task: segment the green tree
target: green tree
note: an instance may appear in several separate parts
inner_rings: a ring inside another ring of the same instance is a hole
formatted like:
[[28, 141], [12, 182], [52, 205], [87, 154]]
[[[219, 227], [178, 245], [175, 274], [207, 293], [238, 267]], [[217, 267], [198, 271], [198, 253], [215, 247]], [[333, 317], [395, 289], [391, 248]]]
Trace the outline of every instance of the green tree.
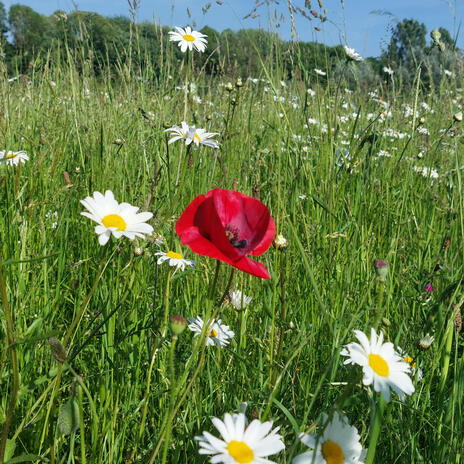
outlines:
[[426, 45], [426, 26], [413, 19], [404, 19], [403, 21], [399, 22], [393, 32], [387, 52], [387, 59], [399, 63], [405, 63], [410, 57], [411, 53], [414, 53], [414, 50], [424, 49]]
[[5, 35], [8, 30], [7, 21], [7, 15], [3, 2], [0, 1], [0, 38], [4, 38]]
[[25, 55], [33, 54], [34, 51], [45, 50], [49, 48], [51, 44], [50, 22], [47, 17], [36, 12], [31, 8], [23, 5], [15, 4], [10, 7], [8, 20], [10, 25], [10, 30], [12, 34], [13, 43], [17, 49]]

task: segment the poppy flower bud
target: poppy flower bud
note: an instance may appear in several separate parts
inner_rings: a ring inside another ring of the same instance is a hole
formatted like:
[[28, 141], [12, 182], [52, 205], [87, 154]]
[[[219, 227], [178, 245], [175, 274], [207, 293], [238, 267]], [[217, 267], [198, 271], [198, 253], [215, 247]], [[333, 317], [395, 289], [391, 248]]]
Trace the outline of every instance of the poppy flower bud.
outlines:
[[48, 340], [51, 350], [52, 354], [57, 361], [61, 364], [65, 362], [67, 358], [67, 354], [65, 349], [61, 342], [61, 341], [54, 337], [49, 337]]
[[187, 325], [187, 321], [182, 315], [176, 314], [178, 315], [173, 315], [170, 319], [170, 324], [172, 332], [177, 336], [181, 334], [185, 329]]
[[166, 121], [164, 122], [163, 123], [163, 127], [164, 129], [168, 129], [172, 127], [170, 123]]
[[381, 282], [385, 282], [386, 280], [387, 275], [388, 271], [388, 263], [383, 260], [379, 259], [374, 262], [374, 269], [378, 277]]

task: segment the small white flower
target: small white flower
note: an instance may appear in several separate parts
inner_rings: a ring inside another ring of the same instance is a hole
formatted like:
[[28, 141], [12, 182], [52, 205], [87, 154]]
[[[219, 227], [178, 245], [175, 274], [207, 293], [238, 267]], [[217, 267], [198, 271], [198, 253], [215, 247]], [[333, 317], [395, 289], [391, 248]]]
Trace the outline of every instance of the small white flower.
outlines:
[[58, 212], [56, 211], [49, 211], [45, 216], [47, 220], [52, 221], [51, 227], [54, 229], [57, 228], [58, 222]]
[[413, 166], [413, 170], [419, 173], [424, 177], [431, 178], [437, 178], [439, 177], [439, 173], [435, 169], [427, 167]]
[[315, 68], [314, 70], [316, 74], [320, 75], [321, 76], [326, 76], [326, 72], [323, 71], [319, 69]]
[[[229, 329], [229, 326], [222, 324], [220, 319], [216, 321], [213, 319], [208, 322], [206, 331], [207, 337], [206, 342], [206, 346], [211, 346], [215, 344], [222, 348], [227, 345], [234, 336], [234, 332]], [[191, 331], [195, 332], [195, 337], [201, 334], [204, 324], [204, 322], [200, 316], [196, 318], [189, 319], [190, 325], [188, 326]]]
[[8, 165], [11, 166], [15, 165], [16, 167], [20, 163], [24, 164], [29, 158], [26, 152], [24, 151], [20, 151], [16, 152], [10, 151], [6, 152], [4, 151], [0, 151], [0, 164], [3, 162]]
[[185, 53], [187, 48], [192, 51], [194, 47], [198, 52], [204, 52], [206, 48], [207, 41], [206, 40], [206, 35], [201, 33], [197, 31], [194, 31], [188, 26], [184, 29], [180, 27], [176, 27], [176, 31], [169, 31], [170, 41], [176, 41], [181, 49], [182, 52]]
[[185, 144], [189, 146], [192, 142], [195, 149], [201, 145], [210, 147], [214, 149], [218, 149], [220, 145], [218, 141], [211, 139], [219, 133], [208, 133], [205, 129], [197, 128], [194, 126], [190, 126], [184, 121], [182, 121], [180, 129], [176, 124], [172, 127], [165, 130], [165, 132], [169, 132], [174, 135], [168, 142], [168, 145], [178, 140], [185, 140]]
[[237, 310], [241, 310], [246, 308], [252, 300], [252, 297], [249, 297], [243, 293], [239, 290], [235, 290], [235, 291], [230, 292], [230, 303], [233, 308]]
[[186, 266], [194, 267], [197, 261], [184, 259], [181, 254], [172, 251], [168, 251], [167, 253], [161, 251], [155, 252], [155, 256], [160, 256], [157, 261], [158, 266], [166, 261], [170, 264], [169, 265], [176, 268], [175, 272], [180, 269], [184, 271]]
[[431, 346], [434, 341], [434, 336], [431, 336], [428, 332], [424, 337], [419, 340], [419, 345], [422, 349], [427, 350]]
[[281, 435], [277, 433], [279, 429], [278, 427], [271, 430], [273, 423], [269, 421], [262, 423], [257, 419], [253, 420], [246, 428], [246, 416], [242, 413], [230, 415], [226, 413], [223, 421], [217, 418], [211, 419], [214, 425], [221, 435], [222, 439], [217, 438], [208, 432], [203, 432], [203, 435], [194, 437], [199, 441], [200, 448], [199, 453], [202, 454], [212, 455], [211, 460], [212, 463], [234, 464], [238, 463], [259, 464], [274, 464], [276, 463], [265, 458], [281, 451], [285, 448]]
[[444, 74], [448, 77], [450, 77], [454, 74], [449, 70], [445, 69], [444, 72]]
[[393, 156], [389, 153], [390, 152], [384, 150], [380, 150], [378, 154], [379, 157], [387, 157], [389, 158]]
[[316, 93], [313, 89], [309, 88], [307, 90], [308, 95], [311, 97], [315, 96], [316, 94]]
[[387, 402], [390, 398], [390, 387], [394, 390], [402, 400], [404, 393], [408, 395], [412, 394], [415, 390], [410, 377], [409, 378], [410, 367], [395, 350], [392, 343], [383, 343], [383, 332], [378, 337], [375, 330], [372, 327], [371, 332], [371, 337], [370, 341], [363, 332], [358, 330], [354, 331], [356, 337], [360, 343], [353, 342], [345, 346], [340, 354], [349, 357], [343, 364], [357, 364], [363, 367], [363, 385], [368, 385], [373, 384], [375, 391], [382, 393]]
[[391, 77], [394, 73], [394, 70], [391, 68], [387, 66], [384, 66], [383, 68], [383, 72], [385, 72], [385, 73], [390, 75]]
[[345, 51], [348, 58], [354, 61], [363, 61], [363, 59], [361, 55], [357, 53], [354, 49], [346, 46], [344, 46]]
[[291, 463], [296, 464], [362, 464], [363, 452], [360, 442], [360, 437], [356, 428], [349, 425], [348, 420], [346, 416], [339, 416], [338, 412], [334, 412], [332, 419], [328, 422], [328, 416], [323, 413], [323, 430], [320, 435], [314, 434], [310, 435], [304, 434], [300, 435], [301, 441], [311, 449], [308, 451], [295, 457]]
[[98, 223], [94, 230], [99, 236], [99, 242], [102, 246], [106, 244], [112, 235], [117, 239], [124, 235], [132, 241], [137, 237], [144, 239], [146, 235], [151, 235], [153, 231], [153, 227], [146, 223], [153, 215], [151, 212], [136, 213], [140, 209], [127, 203], [118, 203], [115, 199], [113, 193], [108, 189], [104, 195], [99, 192], [94, 192], [93, 197], [89, 196], [79, 202], [90, 212], [81, 212], [81, 214]]

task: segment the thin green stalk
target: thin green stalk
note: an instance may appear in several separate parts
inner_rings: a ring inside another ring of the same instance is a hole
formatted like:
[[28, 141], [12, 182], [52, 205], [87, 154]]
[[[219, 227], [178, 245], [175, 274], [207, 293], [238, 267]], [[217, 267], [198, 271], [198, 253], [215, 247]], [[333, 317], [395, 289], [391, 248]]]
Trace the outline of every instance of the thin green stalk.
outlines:
[[80, 438], [81, 460], [81, 464], [86, 464], [87, 460], [86, 461], [86, 456], [85, 433], [84, 416], [83, 399], [83, 389], [79, 387], [78, 392], [79, 415]]
[[281, 263], [280, 272], [281, 300], [280, 323], [280, 331], [278, 343], [277, 347], [277, 351], [274, 363], [274, 375], [272, 378], [273, 382], [274, 382], [281, 356], [283, 345], [284, 339], [284, 335], [286, 323], [286, 309], [285, 302], [286, 304], [285, 283], [286, 255], [285, 250], [281, 254], [280, 265]]
[[145, 428], [145, 424], [148, 408], [148, 399], [150, 391], [152, 373], [155, 359], [158, 351], [159, 337], [157, 337], [153, 346], [150, 364], [147, 377], [147, 383], [143, 400], [142, 401], [144, 405], [143, 408], [142, 415], [139, 428], [138, 440], [137, 444], [141, 439], [143, 435]]
[[376, 310], [376, 316], [374, 321], [373, 328], [377, 331], [378, 328], [383, 316], [384, 312], [383, 300], [385, 288], [385, 283], [380, 281], [379, 283], [378, 302]]
[[0, 242], [0, 291], [4, 309], [4, 313], [6, 321], [6, 332], [7, 336], [6, 351], [10, 351], [11, 364], [12, 368], [13, 382], [10, 399], [5, 421], [3, 427], [0, 448], [0, 463], [3, 463], [8, 435], [11, 422], [15, 408], [19, 389], [19, 371], [15, 344], [13, 318], [9, 305], [6, 290], [5, 280], [3, 274], [3, 264], [1, 244]]
[[174, 408], [176, 396], [176, 381], [174, 363], [175, 346], [178, 339], [177, 335], [173, 335], [169, 355], [169, 361], [170, 383], [170, 403], [168, 413], [168, 418], [165, 430], [166, 430], [164, 444], [162, 460], [162, 464], [166, 463], [167, 456], [171, 434], [173, 417], [172, 412]]
[[378, 396], [377, 404], [373, 398], [373, 406], [375, 409], [375, 413], [373, 423], [371, 421], [371, 425], [369, 445], [367, 454], [365, 464], [373, 464], [374, 460], [377, 444], [380, 433], [383, 417], [385, 406], [385, 401], [381, 392]]
[[170, 288], [170, 283], [172, 272], [173, 271], [169, 270], [167, 278], [164, 299], [164, 310], [163, 323], [162, 327], [161, 332], [162, 337], [165, 337], [167, 333], [168, 327], [169, 304]]

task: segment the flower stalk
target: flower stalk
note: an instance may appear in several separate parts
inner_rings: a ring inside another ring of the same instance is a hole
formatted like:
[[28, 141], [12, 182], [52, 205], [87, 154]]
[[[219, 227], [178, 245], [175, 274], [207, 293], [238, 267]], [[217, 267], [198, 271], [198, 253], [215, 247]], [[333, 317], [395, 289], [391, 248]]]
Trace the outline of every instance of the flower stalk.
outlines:
[[376, 449], [377, 444], [380, 433], [383, 417], [385, 406], [385, 400], [383, 394], [379, 394], [377, 404], [373, 398], [373, 404], [375, 411], [373, 418], [373, 423], [371, 420], [371, 425], [369, 445], [367, 454], [365, 464], [373, 464], [374, 460]]
[[6, 332], [7, 336], [6, 351], [10, 351], [10, 356], [12, 369], [13, 381], [10, 400], [5, 421], [3, 427], [0, 445], [0, 463], [4, 463], [5, 452], [9, 429], [16, 404], [19, 387], [19, 372], [16, 349], [15, 347], [14, 330], [13, 319], [8, 302], [5, 281], [3, 273], [3, 264], [1, 246], [0, 248], [0, 290], [6, 322]]

